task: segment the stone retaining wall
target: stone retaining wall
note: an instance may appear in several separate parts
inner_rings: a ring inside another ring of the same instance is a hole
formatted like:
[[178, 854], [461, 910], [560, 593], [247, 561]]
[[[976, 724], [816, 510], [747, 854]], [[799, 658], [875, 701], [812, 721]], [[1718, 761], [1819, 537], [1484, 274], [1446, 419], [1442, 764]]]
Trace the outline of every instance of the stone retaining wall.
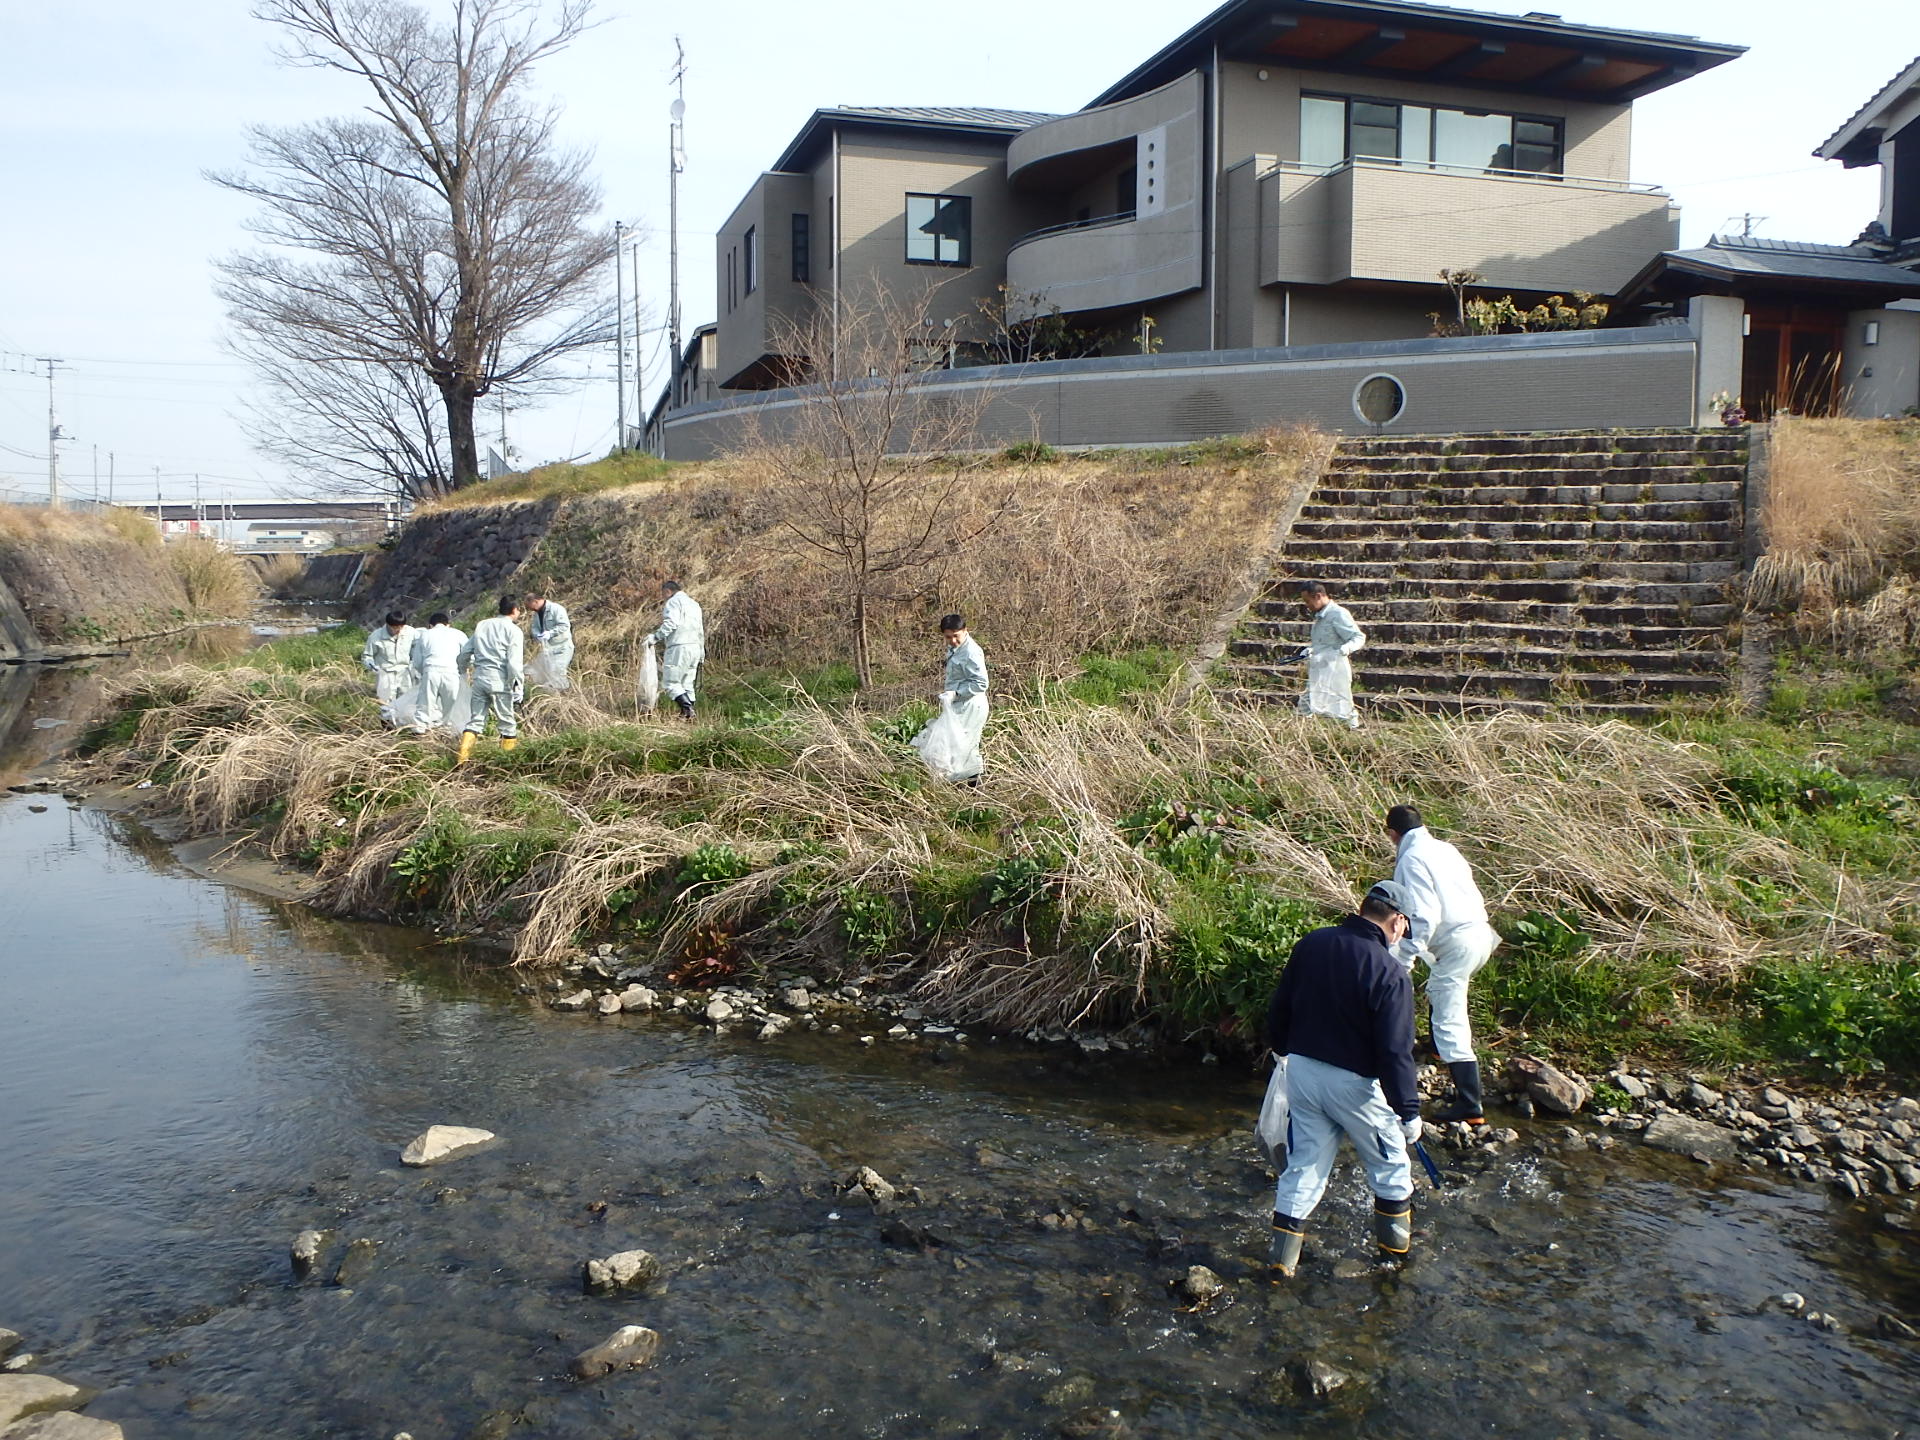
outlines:
[[458, 621], [476, 608], [492, 614], [492, 598], [511, 586], [515, 575], [545, 537], [560, 504], [553, 499], [431, 512], [412, 519], [369, 581], [365, 579], [353, 611], [356, 624], [375, 624], [390, 610], [398, 609], [418, 623], [435, 610], [445, 609]]

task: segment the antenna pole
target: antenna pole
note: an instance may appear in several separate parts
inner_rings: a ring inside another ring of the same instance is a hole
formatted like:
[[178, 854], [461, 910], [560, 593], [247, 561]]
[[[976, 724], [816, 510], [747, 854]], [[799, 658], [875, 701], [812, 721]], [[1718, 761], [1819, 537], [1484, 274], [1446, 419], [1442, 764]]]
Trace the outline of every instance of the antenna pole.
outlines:
[[678, 183], [685, 166], [684, 130], [685, 103], [684, 99], [685, 55], [680, 38], [675, 36], [676, 59], [672, 77], [677, 96], [671, 105], [670, 145], [669, 282], [669, 344], [671, 348], [670, 373], [676, 401], [682, 361], [682, 344], [679, 266]]
[[615, 452], [626, 449], [626, 313], [624, 289], [624, 269], [622, 252], [624, 240], [624, 222], [615, 221], [616, 318], [616, 411]]

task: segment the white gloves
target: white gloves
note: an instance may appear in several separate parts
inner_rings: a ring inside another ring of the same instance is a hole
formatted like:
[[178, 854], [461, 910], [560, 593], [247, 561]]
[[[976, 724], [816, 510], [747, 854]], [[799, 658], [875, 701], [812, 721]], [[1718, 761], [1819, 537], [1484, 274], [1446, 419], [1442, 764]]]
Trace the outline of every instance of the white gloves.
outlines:
[[644, 646], [651, 646], [656, 644], [656, 640], [657, 632], [652, 632], [645, 636], [641, 642]]
[[949, 690], [940, 692], [936, 698], [938, 702], [944, 706], [950, 706], [955, 702], [957, 693]]
[[1403, 1135], [1407, 1144], [1412, 1145], [1419, 1142], [1423, 1134], [1423, 1121], [1417, 1116], [1402, 1122]]
[[516, 681], [512, 688], [512, 697], [515, 703], [522, 701], [524, 697], [524, 682]]

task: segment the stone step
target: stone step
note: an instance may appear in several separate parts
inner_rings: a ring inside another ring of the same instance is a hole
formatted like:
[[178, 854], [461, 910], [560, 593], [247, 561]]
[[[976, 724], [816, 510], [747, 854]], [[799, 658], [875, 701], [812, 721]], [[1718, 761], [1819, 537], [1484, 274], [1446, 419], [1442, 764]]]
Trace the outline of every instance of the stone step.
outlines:
[[[1562, 695], [1589, 699], [1644, 700], [1674, 696], [1708, 696], [1723, 693], [1729, 683], [1725, 674], [1661, 673], [1600, 674], [1576, 671], [1544, 672], [1531, 671], [1426, 669], [1355, 664], [1355, 681], [1369, 692], [1399, 692], [1551, 700]], [[1251, 688], [1300, 689], [1303, 683], [1300, 668], [1234, 664], [1229, 669], [1240, 683]]]
[[[1740, 607], [1726, 600], [1723, 586], [1693, 586], [1704, 598], [1676, 597], [1664, 603], [1642, 604], [1613, 600], [1584, 603], [1577, 599], [1558, 601], [1529, 598], [1484, 598], [1443, 581], [1404, 596], [1359, 597], [1349, 590], [1341, 598], [1364, 630], [1385, 623], [1444, 623], [1578, 627], [1703, 627], [1723, 629], [1737, 619]], [[1262, 598], [1250, 608], [1248, 626], [1293, 623], [1305, 625], [1302, 608], [1296, 599]]]
[[[1301, 580], [1317, 580], [1336, 593], [1356, 580], [1465, 581], [1617, 582], [1636, 585], [1724, 584], [1735, 579], [1741, 567], [1738, 560], [1666, 561], [1626, 561], [1603, 556], [1574, 560], [1496, 560], [1447, 556], [1420, 559], [1397, 551], [1398, 559], [1300, 559], [1294, 568]], [[1279, 586], [1283, 593], [1298, 584]]]
[[[1602, 623], [1524, 619], [1499, 622], [1430, 618], [1399, 620], [1365, 615], [1356, 607], [1355, 617], [1368, 637], [1368, 650], [1385, 645], [1461, 646], [1509, 651], [1516, 647], [1544, 647], [1562, 653], [1578, 650], [1603, 651], [1722, 651], [1727, 632], [1723, 625], [1609, 625]], [[1296, 649], [1306, 643], [1311, 627], [1304, 618], [1247, 619], [1239, 630], [1241, 639]]]
[[[1356, 667], [1453, 673], [1558, 673], [1562, 671], [1619, 675], [1726, 674], [1728, 657], [1722, 649], [1589, 648], [1576, 645], [1496, 645], [1464, 639], [1422, 644], [1400, 637], [1369, 637], [1367, 645], [1352, 658]], [[1274, 667], [1288, 662], [1303, 640], [1246, 637], [1233, 641], [1228, 652], [1238, 660]]]
[[[1410, 535], [1390, 538], [1354, 539], [1289, 538], [1280, 560], [1284, 566], [1323, 569], [1331, 564], [1401, 559], [1410, 564], [1436, 560], [1483, 561], [1518, 566], [1584, 565], [1589, 567], [1652, 562], [1694, 563], [1727, 559], [1739, 550], [1723, 541], [1693, 540], [1550, 540], [1508, 541], [1470, 536], [1431, 538]], [[1523, 569], [1515, 573], [1523, 578], [1528, 572]]]
[[1377, 543], [1385, 533], [1388, 543], [1453, 540], [1533, 544], [1540, 542], [1576, 542], [1611, 545], [1626, 542], [1697, 543], [1738, 548], [1742, 529], [1732, 521], [1597, 520], [1587, 519], [1548, 520], [1535, 518], [1530, 511], [1521, 511], [1500, 520], [1481, 520], [1422, 515], [1389, 524], [1376, 517], [1356, 518], [1303, 519], [1296, 522], [1289, 536], [1289, 549], [1305, 540]]
[[[1379, 484], [1324, 483], [1313, 492], [1312, 504], [1367, 509], [1382, 505], [1437, 506], [1463, 505], [1484, 506], [1564, 505], [1587, 507], [1604, 504], [1643, 505], [1660, 503], [1741, 505], [1744, 489], [1738, 482], [1616, 483], [1538, 483], [1541, 476], [1512, 483], [1458, 484], [1436, 477], [1432, 485], [1410, 483], [1393, 476], [1347, 476], [1343, 481], [1378, 480]], [[1516, 481], [1516, 472], [1503, 472], [1499, 478]], [[1478, 479], [1496, 479], [1493, 471]]]
[[[1673, 451], [1597, 452], [1564, 454], [1458, 455], [1430, 456], [1337, 452], [1324, 473], [1336, 477], [1365, 474], [1407, 475], [1430, 474], [1558, 472], [1611, 475], [1618, 472], [1664, 471], [1698, 475], [1701, 479], [1733, 479], [1729, 472], [1745, 474], [1746, 460], [1718, 452]], [[1679, 478], [1675, 473], [1660, 478]]]
[[[1450, 715], [1465, 718], [1480, 718], [1502, 713], [1515, 713], [1545, 717], [1568, 712], [1588, 721], [1613, 720], [1647, 721], [1669, 714], [1670, 705], [1623, 702], [1580, 701], [1572, 698], [1565, 702], [1466, 695], [1437, 695], [1406, 691], [1355, 694], [1356, 707], [1364, 714], [1388, 718], [1405, 713]], [[1295, 706], [1299, 687], [1292, 690], [1241, 688], [1225, 690], [1226, 697], [1250, 704]]]
[[1389, 523], [1434, 521], [1500, 524], [1511, 522], [1560, 523], [1576, 521], [1743, 525], [1742, 507], [1734, 500], [1673, 502], [1569, 503], [1530, 501], [1514, 504], [1437, 501], [1417, 491], [1379, 493], [1382, 498], [1373, 503], [1323, 501], [1318, 498], [1302, 506], [1298, 523], [1339, 521]]
[[1505, 434], [1470, 434], [1447, 437], [1391, 437], [1355, 436], [1341, 442], [1342, 452], [1425, 455], [1481, 454], [1614, 452], [1674, 449], [1747, 453], [1748, 439], [1744, 432], [1719, 430], [1657, 429], [1638, 431], [1582, 431]]

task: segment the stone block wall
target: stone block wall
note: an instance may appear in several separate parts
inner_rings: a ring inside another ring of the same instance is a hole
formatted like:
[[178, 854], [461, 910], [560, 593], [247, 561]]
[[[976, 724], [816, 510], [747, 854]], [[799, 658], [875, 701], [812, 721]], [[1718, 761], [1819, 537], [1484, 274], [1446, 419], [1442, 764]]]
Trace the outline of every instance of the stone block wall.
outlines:
[[436, 609], [446, 609], [457, 622], [478, 607], [491, 614], [495, 597], [514, 588], [515, 577], [548, 532], [560, 502], [552, 499], [431, 512], [410, 521], [359, 596], [354, 608], [355, 623], [376, 624], [389, 610], [398, 609], [419, 623]]

